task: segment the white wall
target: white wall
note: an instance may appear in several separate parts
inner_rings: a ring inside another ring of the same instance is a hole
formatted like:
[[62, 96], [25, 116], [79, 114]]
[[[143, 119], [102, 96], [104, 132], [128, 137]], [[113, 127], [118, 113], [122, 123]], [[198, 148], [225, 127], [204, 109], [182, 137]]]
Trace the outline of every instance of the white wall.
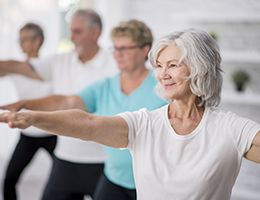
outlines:
[[[10, 154], [13, 149], [14, 143], [16, 143], [17, 138], [18, 136], [16, 132], [18, 131], [16, 130], [12, 130], [7, 127], [8, 126], [4, 124], [0, 124], [0, 158], [6, 159], [5, 158]], [[17, 97], [15, 88], [11, 81], [7, 78], [0, 78], [0, 105], [6, 104], [6, 103], [17, 100]]]
[[[21, 26], [28, 21], [38, 23], [44, 29], [45, 37], [45, 41], [40, 53], [42, 57], [56, 52], [56, 51], [59, 40], [59, 21], [60, 21], [58, 9], [58, 1], [54, 0], [39, 0], [35, 1], [29, 0], [0, 0], [0, 23], [1, 27], [0, 32], [0, 59], [21, 59], [25, 58], [19, 48], [18, 41], [18, 32]], [[31, 166], [25, 172], [22, 177], [21, 182], [22, 187], [19, 187], [19, 194], [21, 199], [39, 199], [50, 169], [51, 163], [50, 158], [43, 152], [40, 153], [33, 162]], [[2, 188], [2, 179], [7, 162], [19, 137], [18, 130], [11, 130], [6, 125], [0, 124], [0, 188]], [[12, 83], [8, 77], [0, 77], [0, 105], [12, 102], [17, 100], [17, 93]], [[2, 190], [0, 190], [0, 200], [2, 196]], [[28, 197], [28, 194], [32, 194], [32, 197]], [[40, 173], [42, 167], [45, 169]]]
[[0, 59], [7, 58], [22, 58], [18, 43], [18, 32], [21, 26], [25, 23], [29, 21], [35, 22], [42, 26], [44, 30], [46, 40], [42, 47], [41, 54], [43, 55], [47, 55], [55, 52], [59, 41], [59, 17], [58, 6], [57, 1], [49, 0], [39, 0], [35, 1], [27, 0], [0, 0], [0, 20], [1, 24], [0, 35]]
[[[106, 5], [102, 2], [106, 0], [99, 0], [104, 7], [99, 7], [105, 10], [103, 17], [109, 22], [111, 14], [119, 21], [126, 19], [135, 18], [142, 20], [150, 26], [156, 39], [174, 31], [189, 28], [201, 28], [207, 31], [215, 31], [218, 35], [218, 42], [220, 46], [223, 58], [224, 82], [224, 96], [221, 107], [224, 109], [232, 111], [244, 116], [260, 122], [260, 82], [259, 78], [260, 74], [260, 0], [220, 0], [216, 1], [208, 0], [165, 0], [161, 1], [155, 0], [134, 0], [128, 1], [122, 4], [115, 1], [107, 1]], [[260, 166], [248, 161], [244, 161], [242, 165], [241, 171], [233, 191], [232, 200], [256, 200], [260, 199]], [[230, 75], [236, 68], [241, 68], [248, 71], [251, 77], [251, 80], [245, 93], [241, 94], [237, 94], [234, 90], [233, 84], [230, 79]]]
[[[238, 67], [243, 67], [248, 69], [252, 75], [253, 80], [250, 87], [254, 92], [258, 92], [259, 86], [260, 64], [259, 60], [260, 56], [260, 0], [220, 0], [216, 1], [208, 0], [164, 0], [162, 1], [154, 0], [85, 0], [89, 3], [101, 14], [104, 22], [104, 31], [100, 42], [106, 46], [111, 45], [109, 35], [111, 28], [119, 22], [126, 19], [135, 18], [142, 20], [148, 24], [152, 29], [156, 39], [170, 32], [186, 28], [195, 27], [203, 28], [209, 31], [217, 31], [222, 51], [229, 51], [229, 54], [224, 55], [224, 65], [226, 73], [224, 87], [228, 93], [232, 88], [228, 75], [233, 68]], [[21, 24], [30, 19], [34, 19], [42, 23], [46, 31], [47, 36], [43, 54], [55, 51], [58, 39], [59, 16], [57, 10], [57, 0], [39, 0], [35, 1], [27, 0], [1, 0], [0, 3], [0, 58], [17, 57], [21, 57], [17, 44], [17, 32]], [[260, 170], [255, 165], [243, 165], [244, 167], [235, 188], [236, 199], [243, 199], [238, 191], [242, 191], [241, 185], [244, 189], [253, 182], [249, 173], [254, 171], [254, 176], [260, 180]], [[250, 101], [244, 101], [242, 96], [240, 96], [241, 101], [234, 105], [234, 99], [228, 102], [225, 108], [235, 111], [241, 111], [241, 114], [250, 117], [252, 115], [255, 120], [260, 119], [260, 115], [257, 114], [260, 108], [259, 105], [250, 105]], [[15, 139], [5, 135], [6, 127], [0, 126], [0, 156], [6, 153], [7, 150]], [[11, 85], [2, 82], [4, 86], [1, 87], [1, 78], [0, 81], [0, 95], [7, 95], [8, 97], [0, 97], [0, 101], [15, 99], [15, 93]], [[246, 199], [256, 199], [260, 197], [255, 191], [260, 191], [260, 187], [253, 187], [252, 197], [247, 196]], [[250, 177], [250, 181], [243, 184], [243, 181], [248, 181], [247, 177]], [[242, 194], [246, 194], [251, 190], [247, 190]], [[246, 109], [240, 109], [242, 107]]]
[[[41, 53], [42, 56], [46, 56], [56, 51], [57, 46], [59, 39], [59, 14], [58, 10], [57, 1], [49, 0], [39, 0], [35, 1], [27, 0], [0, 0], [0, 20], [1, 24], [0, 35], [0, 59], [23, 59], [24, 56], [20, 50], [18, 43], [18, 32], [21, 26], [26, 22], [31, 21], [40, 24], [44, 30], [46, 40], [42, 48]], [[18, 135], [13, 134], [14, 130], [10, 131], [6, 126], [1, 124], [0, 127], [0, 157], [6, 158], [11, 152]], [[0, 78], [0, 104], [9, 103], [13, 101], [17, 100], [16, 91], [11, 82], [6, 78]]]

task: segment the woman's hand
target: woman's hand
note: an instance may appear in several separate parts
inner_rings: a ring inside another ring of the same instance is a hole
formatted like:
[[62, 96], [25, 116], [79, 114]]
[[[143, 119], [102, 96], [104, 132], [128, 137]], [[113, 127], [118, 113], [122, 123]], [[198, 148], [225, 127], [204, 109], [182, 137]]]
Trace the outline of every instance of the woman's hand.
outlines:
[[7, 123], [10, 128], [18, 128], [23, 129], [27, 128], [32, 125], [33, 121], [32, 118], [33, 118], [31, 113], [29, 112], [23, 112], [19, 113], [15, 112], [5, 112], [1, 114], [0, 115], [0, 122], [2, 122]]
[[0, 106], [0, 109], [7, 110], [14, 112], [16, 112], [22, 109], [24, 104], [24, 101], [20, 101], [10, 104]]

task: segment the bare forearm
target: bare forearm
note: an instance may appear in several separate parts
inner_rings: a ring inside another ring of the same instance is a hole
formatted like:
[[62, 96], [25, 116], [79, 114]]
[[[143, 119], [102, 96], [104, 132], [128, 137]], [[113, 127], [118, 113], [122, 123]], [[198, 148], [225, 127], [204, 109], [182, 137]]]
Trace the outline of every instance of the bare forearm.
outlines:
[[31, 118], [32, 123], [31, 125], [36, 127], [53, 133], [57, 135], [61, 135], [66, 136], [83, 139], [86, 140], [90, 140], [91, 138], [91, 134], [89, 133], [93, 133], [92, 127], [91, 127], [90, 123], [92, 116], [84, 111], [74, 109], [72, 110], [61, 111], [47, 112], [33, 112], [32, 115], [32, 120]]
[[[57, 135], [67, 136], [77, 138], [84, 140], [89, 140], [97, 142], [108, 146], [117, 147], [126, 147], [128, 143], [128, 128], [126, 124], [123, 120], [118, 117], [104, 117], [96, 116], [80, 110], [76, 109], [72, 109], [64, 111], [44, 112], [33, 112], [31, 121], [33, 126], [56, 134]], [[118, 118], [114, 121], [113, 118]]]
[[38, 99], [32, 100], [27, 100], [23, 102], [23, 108], [29, 109], [32, 110], [51, 111], [67, 109], [73, 108], [77, 108], [76, 105], [69, 105], [67, 101], [66, 96], [62, 95], [52, 95], [50, 96]]
[[19, 63], [18, 62], [11, 60], [7, 60], [9, 61], [0, 61], [0, 74], [14, 73], [14, 69], [13, 66], [15, 66]]
[[14, 112], [8, 112], [0, 114], [0, 122], [8, 123], [9, 127], [14, 128], [20, 128], [24, 129], [33, 126], [44, 130], [52, 133], [56, 135], [60, 135], [94, 141], [99, 143], [114, 147], [126, 147], [128, 143], [128, 127], [126, 123], [122, 118], [117, 116], [113, 117], [109, 117], [95, 116], [83, 111], [77, 109], [68, 110], [48, 112], [30, 111], [32, 112], [22, 112], [18, 113]]
[[39, 75], [39, 74], [35, 72], [32, 68], [29, 63], [25, 62], [22, 62], [13, 60], [10, 60], [6, 61], [0, 61], [0, 74], [6, 74], [4, 75], [11, 74], [18, 74], [34, 79], [42, 80], [42, 79]]
[[10, 110], [15, 111], [22, 109], [22, 108], [31, 110], [48, 111], [62, 110], [69, 109], [79, 109], [83, 110], [85, 109], [84, 104], [80, 98], [81, 97], [70, 95], [72, 96], [56, 95], [53, 95], [38, 99], [28, 100], [23, 100], [13, 104], [6, 105], [6, 109]]
[[92, 116], [83, 111], [72, 109], [74, 110], [61, 111], [45, 112], [33, 111], [29, 112], [11, 113], [4, 113], [0, 115], [0, 121], [3, 122], [8, 123], [9, 127], [14, 128], [20, 128], [24, 129], [33, 126], [44, 130], [54, 134], [55, 135], [60, 135], [67, 136], [89, 140], [90, 138], [90, 134], [92, 129], [89, 122]]
[[259, 131], [254, 138], [250, 149], [245, 155], [245, 159], [246, 157], [247, 159], [255, 162], [260, 163], [260, 131]]

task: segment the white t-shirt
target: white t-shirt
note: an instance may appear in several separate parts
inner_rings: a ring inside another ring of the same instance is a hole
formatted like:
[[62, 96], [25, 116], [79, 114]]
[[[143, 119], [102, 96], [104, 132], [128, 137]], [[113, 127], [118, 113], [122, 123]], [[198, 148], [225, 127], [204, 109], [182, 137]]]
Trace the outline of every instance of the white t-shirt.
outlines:
[[[89, 62], [83, 63], [78, 59], [78, 55], [74, 52], [63, 54], [56, 55], [46, 60], [42, 60], [41, 62], [32, 62], [31, 64], [34, 66], [40, 66], [36, 68], [41, 76], [45, 79], [50, 81], [52, 85], [52, 89], [54, 94], [58, 94], [67, 95], [76, 94], [88, 85], [98, 80], [114, 74], [117, 70], [114, 60], [110, 52], [100, 49], [96, 56]], [[59, 159], [67, 160], [72, 162], [89, 163], [95, 163], [104, 162], [105, 156], [102, 149], [102, 146], [96, 143], [92, 142], [83, 141], [79, 139], [72, 138], [60, 136], [55, 150], [55, 154]]]
[[[15, 86], [17, 95], [18, 94], [18, 99], [31, 99], [40, 98], [51, 94], [51, 86], [49, 82], [47, 81], [42, 81], [34, 79], [28, 78], [22, 75], [13, 74], [9, 76]], [[24, 134], [31, 137], [39, 137], [50, 136], [52, 135], [46, 133], [46, 131], [33, 127], [29, 127], [29, 128], [22, 130], [23, 134]], [[30, 58], [30, 60], [28, 60], [32, 62], [36, 62], [40, 59], [38, 58]]]
[[230, 199], [232, 188], [239, 172], [241, 163], [244, 153], [248, 151], [251, 145], [253, 138], [260, 129], [260, 125], [250, 120], [238, 116], [229, 112], [225, 112], [215, 108], [206, 108], [201, 121], [197, 127], [189, 135], [177, 135], [170, 123], [168, 117], [168, 105], [150, 112], [145, 109], [131, 113], [124, 113], [120, 114], [126, 121], [129, 127], [129, 143], [128, 147], [133, 157], [133, 164], [135, 179], [137, 187], [137, 195], [139, 200], [156, 200], [160, 199], [175, 200], [226, 200]]

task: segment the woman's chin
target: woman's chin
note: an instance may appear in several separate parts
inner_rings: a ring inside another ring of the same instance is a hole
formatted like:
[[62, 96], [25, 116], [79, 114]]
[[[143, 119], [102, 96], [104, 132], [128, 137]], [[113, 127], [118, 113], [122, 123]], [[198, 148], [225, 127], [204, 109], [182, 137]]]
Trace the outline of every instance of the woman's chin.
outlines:
[[168, 101], [170, 101], [175, 98], [172, 97], [172, 95], [168, 95], [166, 94], [162, 97]]
[[128, 68], [123, 65], [117, 64], [118, 69], [121, 71], [124, 71]]
[[172, 97], [172, 95], [171, 94], [167, 94], [164, 90], [164, 92], [160, 92], [159, 95], [160, 97], [168, 101], [171, 101]]

